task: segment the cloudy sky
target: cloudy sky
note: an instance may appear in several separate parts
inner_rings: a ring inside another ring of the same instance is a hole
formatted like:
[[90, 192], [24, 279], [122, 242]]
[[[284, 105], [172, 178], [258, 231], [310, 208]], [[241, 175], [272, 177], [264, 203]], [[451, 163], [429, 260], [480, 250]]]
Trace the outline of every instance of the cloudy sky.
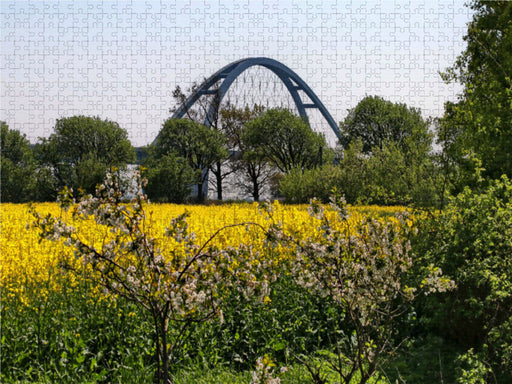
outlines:
[[0, 119], [25, 134], [33, 142], [52, 133], [56, 119], [77, 114], [98, 116], [116, 121], [127, 130], [133, 145], [145, 145], [153, 140], [173, 105], [172, 92], [177, 84], [185, 89], [193, 82], [199, 82], [230, 62], [247, 57], [265, 56], [278, 60], [297, 73], [313, 89], [338, 123], [365, 95], [378, 95], [395, 102], [402, 102], [421, 109], [424, 116], [441, 116], [445, 100], [454, 100], [461, 87], [456, 84], [444, 85], [438, 73], [451, 65], [464, 48], [463, 37], [472, 14], [462, 0], [358, 1], [354, 0], [290, 1], [114, 1], [16, 1], [3, 0], [1, 4], [1, 40]]

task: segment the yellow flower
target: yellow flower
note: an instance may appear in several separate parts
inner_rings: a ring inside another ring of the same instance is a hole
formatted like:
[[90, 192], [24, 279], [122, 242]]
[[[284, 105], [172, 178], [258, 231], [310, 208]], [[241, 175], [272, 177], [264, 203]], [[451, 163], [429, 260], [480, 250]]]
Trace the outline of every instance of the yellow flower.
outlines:
[[[153, 204], [148, 207], [146, 226], [151, 225], [151, 235], [156, 238], [156, 247], [162, 249], [163, 256], [168, 261], [185, 257], [185, 246], [165, 236], [165, 228], [169, 226], [172, 218], [188, 211], [190, 216], [187, 220], [190, 232], [195, 232], [195, 244], [204, 244], [216, 231], [227, 225], [231, 225], [216, 236], [209, 245], [223, 249], [229, 247], [238, 247], [242, 244], [251, 245], [252, 252], [257, 252], [262, 260], [271, 261], [276, 267], [292, 255], [290, 251], [281, 245], [274, 249], [263, 248], [265, 239], [262, 231], [257, 225], [267, 228], [273, 222], [281, 224], [285, 231], [293, 233], [303, 239], [319, 236], [320, 222], [308, 214], [307, 205], [282, 205], [276, 202], [273, 206], [270, 220], [260, 213], [257, 203], [245, 203], [215, 206], [186, 206], [171, 204]], [[67, 288], [77, 287], [86, 275], [92, 273], [91, 267], [84, 267], [81, 258], [75, 258], [73, 246], [67, 246], [61, 242], [42, 241], [36, 229], [27, 229], [27, 223], [34, 221], [26, 205], [5, 203], [0, 206], [2, 219], [0, 225], [1, 241], [0, 250], [1, 264], [0, 282], [2, 289], [2, 299], [17, 300], [22, 305], [31, 306], [46, 300], [49, 293], [62, 290], [64, 283]], [[350, 216], [349, 221], [333, 225], [343, 225], [350, 226], [366, 217], [372, 217], [381, 220], [394, 221], [393, 214], [405, 208], [398, 207], [360, 206], [348, 208]], [[84, 222], [68, 224], [76, 226], [82, 240], [100, 248], [114, 238], [114, 234], [99, 225], [92, 218]], [[58, 218], [62, 214], [57, 203], [39, 203], [34, 205], [35, 210], [43, 215], [50, 213]], [[85, 268], [78, 274], [69, 273], [64, 274], [60, 266], [61, 260], [66, 260], [77, 268]], [[336, 223], [336, 212], [325, 206], [326, 218], [332, 223]], [[99, 286], [95, 294], [99, 300], [105, 294]], [[236, 272], [239, 261], [234, 260], [230, 269]], [[247, 225], [231, 226], [239, 223], [252, 223]], [[265, 297], [265, 303], [270, 302], [270, 298]], [[69, 213], [66, 217], [71, 220]]]

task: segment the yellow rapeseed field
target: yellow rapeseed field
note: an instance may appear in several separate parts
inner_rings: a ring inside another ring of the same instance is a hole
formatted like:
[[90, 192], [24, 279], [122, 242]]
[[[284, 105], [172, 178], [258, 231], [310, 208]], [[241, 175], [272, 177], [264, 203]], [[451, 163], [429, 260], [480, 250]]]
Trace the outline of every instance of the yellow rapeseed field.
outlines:
[[[15, 204], [1, 204], [1, 246], [0, 250], [1, 264], [0, 283], [4, 294], [12, 297], [16, 296], [21, 303], [29, 305], [29, 300], [25, 292], [37, 290], [43, 297], [50, 291], [59, 289], [59, 279], [54, 278], [61, 273], [58, 261], [62, 257], [73, 257], [73, 249], [61, 243], [42, 240], [35, 229], [27, 229], [27, 224], [33, 221], [27, 205]], [[173, 218], [187, 211], [191, 215], [187, 220], [191, 230], [196, 234], [197, 244], [204, 244], [219, 228], [240, 223], [258, 223], [265, 227], [269, 226], [269, 220], [259, 211], [257, 202], [237, 204], [210, 206], [189, 206], [169, 204], [153, 204], [148, 207], [147, 223], [152, 229], [151, 233], [154, 237], [163, 239], [165, 229]], [[284, 229], [305, 237], [314, 235], [319, 222], [308, 214], [307, 205], [283, 205], [273, 203], [272, 220], [282, 223]], [[215, 237], [212, 243], [218, 247], [237, 246], [243, 243], [250, 243], [257, 247], [262, 247], [262, 239], [255, 227], [248, 231], [246, 226], [235, 226], [222, 231]], [[349, 208], [350, 220], [359, 221], [365, 216], [380, 217], [391, 217], [393, 213], [405, 209], [401, 207], [387, 207], [367, 206], [365, 207]], [[78, 226], [81, 235], [89, 242], [101, 241], [101, 232], [92, 220]], [[56, 203], [34, 204], [35, 209], [41, 213], [51, 213], [56, 216], [63, 214]], [[327, 214], [334, 215], [334, 211]]]

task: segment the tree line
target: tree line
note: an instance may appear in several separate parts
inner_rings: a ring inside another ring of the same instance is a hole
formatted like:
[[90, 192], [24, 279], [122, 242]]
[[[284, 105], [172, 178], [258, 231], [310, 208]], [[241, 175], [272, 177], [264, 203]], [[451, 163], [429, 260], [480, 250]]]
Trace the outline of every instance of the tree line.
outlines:
[[[219, 111], [216, 125], [207, 126], [191, 118], [168, 119], [164, 122], [155, 142], [142, 149], [146, 157], [141, 160], [148, 183], [146, 192], [152, 201], [180, 203], [204, 201], [209, 188], [213, 190], [215, 199], [222, 200], [227, 181], [238, 191], [240, 199], [249, 198], [258, 202], [265, 193], [292, 203], [304, 203], [315, 197], [327, 201], [334, 189], [343, 194], [349, 203], [386, 204], [412, 204], [424, 206], [440, 206], [448, 193], [462, 190], [464, 185], [479, 182], [475, 172], [482, 172], [482, 168], [469, 169], [468, 162], [482, 166], [477, 160], [476, 153], [469, 159], [456, 153], [453, 141], [447, 142], [448, 121], [453, 118], [451, 104], [444, 119], [423, 119], [420, 110], [400, 103], [393, 103], [377, 96], [367, 96], [360, 101], [340, 124], [341, 138], [336, 148], [329, 148], [323, 135], [310, 130], [308, 122], [286, 109], [267, 109], [258, 105], [237, 108], [230, 106]], [[127, 131], [114, 122], [97, 117], [75, 116], [57, 120], [53, 134], [33, 145], [19, 132], [1, 122], [1, 192], [3, 202], [54, 201], [59, 190], [66, 187], [92, 194], [96, 185], [102, 182], [107, 171], [114, 167], [121, 172], [136, 161], [135, 150], [128, 139]], [[506, 164], [494, 164], [507, 173]], [[498, 174], [497, 169], [485, 169]], [[437, 139], [438, 151], [433, 148]]]
[[[201, 203], [205, 198], [210, 184], [217, 200], [222, 200], [228, 175], [243, 198], [248, 197], [257, 202], [264, 193], [282, 197], [291, 202], [305, 202], [316, 193], [327, 196], [334, 187], [345, 193], [350, 201], [363, 201], [362, 190], [354, 195], [348, 181], [362, 180], [359, 174], [369, 161], [378, 164], [393, 152], [384, 166], [391, 170], [401, 165], [408, 174], [407, 166], [416, 165], [415, 160], [430, 159], [431, 141], [427, 122], [421, 118], [419, 111], [386, 101], [378, 97], [365, 97], [341, 125], [344, 135], [339, 149], [330, 148], [322, 135], [311, 130], [307, 121], [286, 109], [267, 109], [258, 105], [241, 109], [229, 106], [219, 111], [214, 125], [207, 126], [190, 117], [181, 119], [166, 119], [154, 143], [144, 148], [145, 158], [141, 160], [148, 183], [145, 191], [153, 201], [181, 203], [192, 200]], [[26, 137], [2, 123], [2, 200], [15, 202], [55, 200], [58, 190], [66, 187], [92, 194], [96, 185], [102, 182], [107, 171], [115, 166], [121, 173], [127, 165], [135, 162], [135, 150], [129, 141], [127, 132], [115, 122], [87, 116], [75, 116], [57, 120], [52, 135], [31, 146]], [[329, 185], [320, 185], [316, 177], [308, 181], [313, 172], [332, 175]], [[338, 169], [347, 171], [346, 180], [337, 179]], [[366, 164], [354, 164], [354, 157]], [[399, 157], [404, 164], [392, 163]], [[365, 126], [364, 119], [371, 122]], [[398, 191], [389, 191], [390, 196]], [[403, 197], [398, 194], [395, 200]]]

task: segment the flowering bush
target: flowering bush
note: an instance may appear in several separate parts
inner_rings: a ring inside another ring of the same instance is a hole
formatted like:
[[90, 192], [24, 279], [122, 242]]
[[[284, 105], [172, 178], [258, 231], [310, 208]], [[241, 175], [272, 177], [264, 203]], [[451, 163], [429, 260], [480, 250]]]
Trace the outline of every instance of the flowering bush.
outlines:
[[[411, 270], [413, 263], [410, 244], [407, 238], [412, 224], [407, 215], [398, 215], [399, 223], [385, 223], [370, 219], [354, 223], [348, 220], [349, 215], [343, 199], [333, 197], [330, 206], [337, 214], [333, 221], [327, 217], [325, 207], [313, 200], [310, 205], [310, 214], [318, 220], [318, 231], [315, 236], [303, 240], [291, 239], [297, 243], [297, 258], [293, 266], [292, 273], [300, 284], [324, 297], [332, 298], [344, 311], [344, 317], [340, 318], [338, 336], [335, 342], [335, 356], [327, 358], [329, 367], [338, 373], [343, 383], [350, 384], [354, 378], [358, 376], [358, 383], [366, 383], [377, 371], [379, 362], [384, 355], [394, 350], [397, 346], [395, 339], [395, 321], [410, 309], [412, 300], [421, 292], [428, 293], [438, 291], [443, 291], [453, 288], [453, 282], [441, 276], [441, 271], [437, 268], [430, 266], [424, 276], [411, 278]], [[309, 368], [312, 374], [319, 376], [319, 369]]]
[[[221, 229], [200, 246], [196, 243], [194, 234], [189, 232], [185, 213], [172, 219], [165, 235], [175, 243], [164, 256], [161, 243], [151, 235], [152, 229], [146, 215], [147, 198], [142, 191], [144, 182], [137, 173], [138, 187], [135, 196], [128, 202], [124, 201], [117, 176], [110, 174], [103, 185], [98, 186], [96, 196], [83, 196], [73, 209], [72, 214], [75, 221], [85, 221], [92, 217], [103, 230], [99, 241], [87, 240], [78, 229], [67, 223], [67, 214], [55, 218], [50, 214], [44, 216], [32, 210], [35, 220], [32, 227], [39, 229], [43, 237], [51, 241], [64, 240], [65, 245], [73, 247], [76, 258], [81, 260], [82, 264], [92, 269], [90, 277], [109, 292], [134, 302], [151, 315], [157, 337], [158, 367], [158, 378], [163, 383], [170, 383], [169, 367], [178, 352], [188, 329], [192, 323], [205, 321], [221, 313], [220, 306], [224, 294], [230, 286], [238, 287], [245, 295], [267, 297], [267, 263], [249, 245], [241, 244], [238, 248], [230, 247], [220, 249], [210, 244], [212, 239], [219, 234]], [[74, 202], [70, 191], [65, 190], [60, 199], [62, 208], [65, 213]], [[77, 264], [64, 259], [66, 268], [77, 271]], [[169, 326], [172, 321], [179, 331], [170, 337]]]

